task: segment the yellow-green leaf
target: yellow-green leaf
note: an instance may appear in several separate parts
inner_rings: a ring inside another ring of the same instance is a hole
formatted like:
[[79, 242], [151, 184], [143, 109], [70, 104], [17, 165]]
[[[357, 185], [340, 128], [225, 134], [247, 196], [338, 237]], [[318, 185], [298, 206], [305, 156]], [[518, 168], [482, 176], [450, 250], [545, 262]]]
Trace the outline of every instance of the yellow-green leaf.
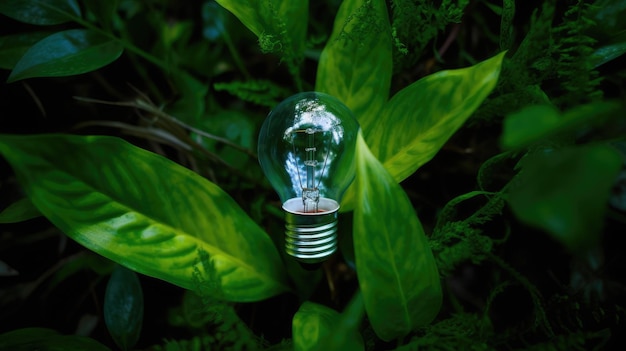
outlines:
[[442, 294], [437, 267], [422, 226], [407, 196], [400, 186], [370, 151], [361, 134], [358, 135], [357, 146], [356, 206], [354, 212], [354, 246], [356, 265], [359, 283], [369, 320], [378, 336], [385, 341], [404, 336], [419, 327], [429, 324], [438, 313], [442, 302]]
[[379, 126], [378, 122], [379, 114], [388, 97], [392, 72], [392, 52], [391, 33], [386, 4], [384, 0], [345, 0], [340, 7], [336, 16], [332, 33], [320, 57], [317, 73], [316, 84], [316, 91], [327, 93], [339, 99], [352, 110], [362, 128], [366, 131]]
[[52, 134], [27, 136], [0, 135], [0, 152], [13, 168], [28, 197], [44, 216], [69, 236], [86, 247], [135, 271], [164, 280], [192, 290], [194, 266], [202, 267], [197, 262], [198, 250], [203, 249], [212, 257], [220, 281], [224, 298], [233, 301], [256, 301], [287, 291], [286, 274], [277, 250], [267, 234], [247, 216], [231, 197], [214, 184], [185, 168], [165, 158], [134, 146], [118, 138], [103, 136], [79, 136]]

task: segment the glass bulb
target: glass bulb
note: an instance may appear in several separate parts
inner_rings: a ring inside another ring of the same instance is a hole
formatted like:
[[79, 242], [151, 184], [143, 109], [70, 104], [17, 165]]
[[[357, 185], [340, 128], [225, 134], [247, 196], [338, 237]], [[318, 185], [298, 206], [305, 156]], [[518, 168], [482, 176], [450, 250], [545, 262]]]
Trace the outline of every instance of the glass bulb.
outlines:
[[316, 92], [304, 92], [289, 97], [276, 106], [268, 115], [261, 128], [258, 143], [258, 151], [260, 164], [266, 176], [278, 194], [283, 204], [286, 225], [285, 248], [287, 253], [304, 263], [320, 263], [337, 250], [337, 216], [341, 197], [354, 178], [355, 172], [355, 146], [359, 126], [351, 111], [337, 99], [327, 94]]

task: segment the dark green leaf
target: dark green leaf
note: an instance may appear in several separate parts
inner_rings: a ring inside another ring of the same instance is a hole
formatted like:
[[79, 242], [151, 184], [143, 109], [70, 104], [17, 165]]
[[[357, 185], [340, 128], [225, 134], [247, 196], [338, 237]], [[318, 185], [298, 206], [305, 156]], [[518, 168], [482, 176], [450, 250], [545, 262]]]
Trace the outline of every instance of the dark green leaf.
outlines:
[[354, 246], [358, 279], [368, 317], [377, 335], [385, 341], [404, 336], [417, 328], [428, 324], [433, 320], [439, 311], [442, 301], [442, 294], [437, 267], [422, 226], [407, 196], [396, 181], [370, 151], [360, 133], [357, 146], [356, 206], [354, 212]]
[[626, 53], [626, 42], [619, 42], [617, 43], [609, 44], [596, 49], [592, 55], [591, 59], [593, 63], [593, 68], [596, 68], [621, 56]]
[[24, 221], [35, 218], [41, 216], [41, 214], [28, 198], [22, 198], [7, 207], [0, 212], [0, 223], [15, 223]]
[[540, 105], [528, 106], [521, 110], [506, 117], [504, 121], [503, 132], [501, 138], [501, 146], [505, 149], [517, 149], [525, 147], [542, 140], [559, 135], [572, 134], [578, 133], [580, 129], [593, 124], [601, 124], [608, 117], [617, 114], [621, 115], [620, 111], [621, 107], [620, 103], [606, 102], [597, 102], [578, 106], [562, 114], [552, 106], [546, 105]]
[[120, 0], [109, 0], [105, 1], [99, 0], [83, 0], [83, 2], [86, 7], [97, 19], [101, 26], [107, 29], [110, 29], [112, 25], [112, 21]]
[[[339, 99], [350, 108], [359, 122], [366, 135], [381, 125], [379, 121], [380, 112], [388, 98], [392, 72], [392, 54], [391, 31], [388, 19], [387, 6], [384, 0], [345, 0], [340, 7], [334, 21], [333, 31], [321, 55], [317, 72], [316, 85], [316, 91], [327, 93]], [[393, 128], [389, 123], [388, 127]]]
[[267, 235], [232, 199], [217, 186], [196, 174], [162, 157], [133, 146], [117, 138], [98, 136], [47, 135], [29, 136], [2, 135], [0, 139], [0, 151], [12, 166], [21, 184], [36, 207], [54, 224], [79, 243], [108, 258], [140, 273], [159, 278], [188, 289], [193, 289], [193, 274], [199, 248], [205, 250], [213, 259], [222, 287], [225, 299], [233, 301], [256, 301], [287, 291], [285, 271], [276, 248]]
[[48, 31], [40, 31], [36, 32], [22, 33], [4, 36], [0, 37], [0, 69], [13, 69], [15, 65], [28, 49], [37, 42], [53, 33]]
[[91, 30], [79, 29], [73, 29], [56, 33], [43, 39], [28, 49], [21, 59], [16, 64], [7, 81], [12, 82], [23, 79], [35, 77], [54, 77], [76, 75], [92, 71], [102, 67], [116, 60], [123, 53], [123, 48], [120, 43]]
[[110, 351], [110, 349], [96, 341], [87, 337], [71, 335], [62, 335], [51, 329], [41, 328], [24, 328], [11, 331], [0, 335], [0, 350], [21, 351], [65, 351], [69, 350], [76, 351]]
[[68, 22], [72, 20], [76, 17], [81, 17], [81, 13], [80, 8], [76, 0], [2, 0], [0, 3], [0, 13], [19, 21], [36, 25], [53, 25]]
[[122, 266], [118, 265], [114, 270], [108, 282], [104, 298], [103, 312], [105, 323], [110, 334], [117, 345], [123, 350], [129, 350], [134, 346], [140, 335], [143, 322], [144, 305], [142, 288], [136, 273]]
[[615, 150], [606, 146], [590, 145], [559, 150], [539, 152], [522, 159], [519, 181], [511, 188], [509, 202], [514, 213], [521, 221], [545, 231], [574, 253], [581, 253], [596, 246], [599, 242], [606, 209], [611, 189], [622, 164], [622, 156]]

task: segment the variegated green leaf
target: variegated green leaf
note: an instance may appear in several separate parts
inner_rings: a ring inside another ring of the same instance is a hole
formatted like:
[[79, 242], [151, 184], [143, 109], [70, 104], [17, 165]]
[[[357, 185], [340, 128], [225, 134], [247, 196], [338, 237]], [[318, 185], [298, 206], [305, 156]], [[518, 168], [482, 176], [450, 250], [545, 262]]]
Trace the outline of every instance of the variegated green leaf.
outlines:
[[66, 234], [84, 246], [110, 259], [136, 271], [189, 289], [193, 288], [194, 267], [198, 267], [198, 250], [203, 249], [212, 257], [221, 285], [224, 298], [233, 301], [253, 301], [263, 299], [289, 290], [283, 265], [277, 250], [267, 234], [220, 188], [193, 172], [165, 158], [136, 147], [118, 138], [102, 136], [51, 135], [28, 136], [0, 135], [0, 152], [13, 168], [20, 183], [31, 200], [41, 213]]
[[382, 108], [388, 98], [392, 72], [392, 51], [391, 34], [386, 4], [384, 0], [344, 0], [335, 18], [333, 31], [321, 55], [317, 72], [316, 85], [316, 91], [327, 93], [339, 99], [351, 109], [364, 131], [379, 127], [378, 119]]
[[430, 323], [438, 313], [442, 302], [442, 294], [437, 267], [422, 226], [407, 196], [396, 181], [370, 151], [361, 134], [358, 135], [357, 146], [356, 206], [354, 212], [354, 248], [358, 278], [369, 320], [378, 336], [385, 341], [404, 336], [419, 327]]

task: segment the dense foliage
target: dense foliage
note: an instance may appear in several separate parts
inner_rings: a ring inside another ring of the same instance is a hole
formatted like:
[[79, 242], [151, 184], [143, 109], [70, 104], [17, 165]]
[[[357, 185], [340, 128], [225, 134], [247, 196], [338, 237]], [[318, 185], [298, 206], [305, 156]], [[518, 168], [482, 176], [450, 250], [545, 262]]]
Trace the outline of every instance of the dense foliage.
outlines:
[[[157, 0], [7, 0], [0, 2], [0, 103], [2, 118], [0, 136], [0, 350], [583, 350], [612, 349], [623, 343], [626, 288], [621, 270], [625, 262], [618, 243], [626, 225], [626, 2], [618, 0], [517, 1], [473, 0], [183, 1]], [[340, 251], [316, 270], [306, 270], [283, 252], [283, 215], [279, 199], [262, 174], [256, 155], [256, 138], [263, 119], [281, 100], [301, 91], [321, 91], [337, 97], [351, 109], [361, 126], [356, 148], [356, 178], [340, 204]]]

